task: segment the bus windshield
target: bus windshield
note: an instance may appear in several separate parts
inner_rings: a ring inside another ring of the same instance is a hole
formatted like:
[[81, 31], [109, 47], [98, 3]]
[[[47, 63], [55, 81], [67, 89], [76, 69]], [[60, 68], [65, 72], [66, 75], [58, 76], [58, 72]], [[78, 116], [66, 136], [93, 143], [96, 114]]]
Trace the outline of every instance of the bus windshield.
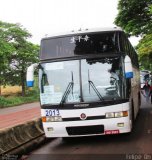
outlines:
[[41, 68], [39, 74], [40, 79], [39, 83], [41, 91], [40, 97], [41, 99], [41, 104], [58, 104], [62, 102], [65, 103], [88, 102], [104, 101], [122, 99], [122, 94], [123, 96], [122, 89], [122, 66], [120, 57], [103, 57], [105, 58], [91, 59], [90, 58], [86, 59], [74, 60], [58, 62], [44, 63], [41, 64]]

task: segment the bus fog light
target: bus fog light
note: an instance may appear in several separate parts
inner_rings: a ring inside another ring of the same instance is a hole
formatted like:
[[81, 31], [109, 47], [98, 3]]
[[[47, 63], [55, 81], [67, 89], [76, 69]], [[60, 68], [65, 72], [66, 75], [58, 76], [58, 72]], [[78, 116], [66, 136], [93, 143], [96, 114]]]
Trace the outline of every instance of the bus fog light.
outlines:
[[124, 127], [124, 123], [117, 123], [117, 126], [120, 127]]
[[109, 112], [107, 113], [106, 114], [106, 118], [114, 118], [114, 112]]
[[55, 129], [52, 127], [48, 127], [47, 130], [49, 131], [53, 131]]

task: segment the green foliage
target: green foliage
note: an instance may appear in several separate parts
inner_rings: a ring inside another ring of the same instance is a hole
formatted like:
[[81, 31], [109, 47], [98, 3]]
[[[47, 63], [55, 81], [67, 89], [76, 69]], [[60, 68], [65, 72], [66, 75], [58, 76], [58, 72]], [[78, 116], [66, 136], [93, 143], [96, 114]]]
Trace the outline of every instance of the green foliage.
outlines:
[[115, 24], [119, 26], [129, 34], [131, 35], [135, 35], [135, 36], [147, 34], [152, 32], [152, 0], [120, 0], [118, 6], [118, 11], [119, 11], [117, 16], [115, 20]]
[[16, 93], [16, 95], [10, 95], [4, 96], [0, 96], [0, 108], [11, 107], [11, 106], [15, 106], [27, 103], [35, 102], [39, 101], [39, 96], [38, 81], [38, 77], [33, 78], [35, 79], [35, 85], [32, 89], [32, 90], [27, 89], [26, 95], [24, 97], [22, 96], [20, 95], [22, 94]]
[[29, 93], [31, 94], [27, 94], [27, 95], [23, 97], [24, 96], [16, 96], [6, 97], [0, 96], [0, 108], [2, 108], [14, 106], [20, 105], [26, 103], [30, 103], [35, 102], [39, 100], [39, 94], [35, 91], [31, 92]]
[[[9, 84], [14, 85], [21, 85], [23, 86], [26, 80], [26, 76], [25, 78], [27, 67], [29, 66], [33, 63], [38, 62], [38, 54], [39, 46], [33, 44], [25, 41], [25, 42], [21, 44], [23, 46], [18, 46], [14, 55], [13, 53], [10, 58], [10, 66], [6, 73], [4, 74], [5, 76], [5, 78]], [[10, 80], [10, 75], [13, 78], [11, 79]]]
[[137, 47], [138, 48], [136, 48], [139, 54], [139, 58], [141, 65], [142, 68], [147, 69], [152, 69], [152, 0], [120, 0], [118, 6], [118, 14], [115, 20], [115, 24], [121, 27], [124, 31], [130, 35], [135, 36], [139, 36], [139, 34], [142, 38]]
[[145, 69], [152, 70], [152, 34], [147, 34], [149, 35], [145, 35], [140, 41], [136, 48], [138, 51], [139, 55], [139, 59], [141, 63], [141, 67], [143, 67]]
[[25, 95], [25, 83], [26, 79], [25, 74], [26, 76], [26, 70], [29, 65], [33, 63], [38, 62], [38, 58], [39, 46], [31, 43], [27, 39], [31, 37], [31, 34], [19, 24], [16, 24], [8, 23], [0, 21], [0, 85], [4, 85], [8, 84], [15, 85], [21, 85], [22, 87], [22, 95]]
[[7, 69], [9, 65], [9, 61], [8, 58], [12, 52], [16, 51], [15, 50], [14, 45], [13, 47], [12, 43], [8, 43], [7, 29], [3, 27], [9, 26], [7, 25], [10, 25], [6, 23], [2, 23], [0, 20], [0, 84], [4, 84], [5, 85], [6, 83], [4, 77], [3, 75], [2, 77], [2, 72], [4, 73], [6, 69]]

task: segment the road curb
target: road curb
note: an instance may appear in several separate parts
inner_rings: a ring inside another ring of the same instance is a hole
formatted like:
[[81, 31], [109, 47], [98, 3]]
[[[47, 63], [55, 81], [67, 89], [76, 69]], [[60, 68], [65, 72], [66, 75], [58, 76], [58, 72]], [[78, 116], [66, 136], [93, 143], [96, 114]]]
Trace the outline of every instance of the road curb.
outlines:
[[26, 122], [25, 124], [20, 124], [15, 126], [11, 128], [3, 129], [5, 130], [0, 130], [0, 155], [9, 154], [20, 154], [20, 155], [24, 154], [28, 151], [30, 151], [31, 147], [35, 147], [42, 143], [46, 141], [46, 139], [44, 135], [43, 126], [42, 128], [41, 118], [38, 118], [38, 119]]

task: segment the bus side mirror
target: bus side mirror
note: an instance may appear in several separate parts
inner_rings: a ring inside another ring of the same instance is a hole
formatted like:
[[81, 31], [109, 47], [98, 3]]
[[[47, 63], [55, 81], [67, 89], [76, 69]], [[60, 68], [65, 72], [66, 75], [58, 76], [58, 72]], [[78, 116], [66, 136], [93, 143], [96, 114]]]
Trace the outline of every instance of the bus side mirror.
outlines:
[[35, 69], [38, 65], [38, 63], [36, 63], [31, 65], [27, 68], [26, 81], [27, 87], [33, 87], [34, 85], [34, 71]]
[[125, 65], [125, 77], [128, 79], [133, 78], [133, 70], [131, 60], [129, 56], [125, 56], [125, 61], [124, 59]]

